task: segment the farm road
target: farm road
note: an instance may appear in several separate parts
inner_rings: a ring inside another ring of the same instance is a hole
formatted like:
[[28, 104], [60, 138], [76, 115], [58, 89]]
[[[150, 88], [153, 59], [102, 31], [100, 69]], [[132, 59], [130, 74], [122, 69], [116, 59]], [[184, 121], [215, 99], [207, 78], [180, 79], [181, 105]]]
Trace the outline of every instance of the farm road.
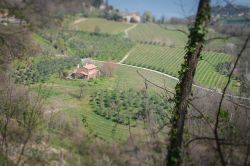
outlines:
[[125, 33], [125, 37], [128, 38], [129, 34], [128, 36], [128, 31], [132, 30], [132, 29], [136, 28], [137, 24], [134, 24], [134, 25], [128, 28], [124, 31]]
[[[178, 81], [179, 81], [179, 79], [170, 75], [154, 70], [142, 67], [135, 66], [126, 64], [123, 64], [119, 62], [120, 63], [116, 63], [119, 65], [131, 67], [135, 68], [149, 71], [157, 73], [165, 76], [175, 80]], [[215, 93], [222, 95], [222, 93], [212, 89], [207, 88], [197, 85], [193, 84], [194, 87], [202, 90], [210, 92]], [[230, 97], [236, 99], [241, 99], [250, 101], [250, 98], [238, 96], [235, 96], [230, 94], [226, 94], [226, 96], [230, 98]], [[105, 61], [101, 61], [95, 60], [94, 61], [99, 62], [103, 62]]]
[[73, 25], [80, 23], [87, 20], [85, 19], [87, 18], [82, 18], [75, 20], [73, 23]]
[[122, 64], [129, 56], [134, 50], [136, 46], [134, 46], [123, 58], [118, 64]]

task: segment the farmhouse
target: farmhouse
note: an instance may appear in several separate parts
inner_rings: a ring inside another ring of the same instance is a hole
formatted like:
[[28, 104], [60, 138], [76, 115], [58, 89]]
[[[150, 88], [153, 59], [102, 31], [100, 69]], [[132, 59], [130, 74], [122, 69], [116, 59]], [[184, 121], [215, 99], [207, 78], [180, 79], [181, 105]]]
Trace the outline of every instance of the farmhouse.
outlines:
[[86, 63], [83, 67], [79, 67], [78, 65], [78, 68], [72, 73], [72, 77], [74, 78], [85, 79], [89, 80], [90, 79], [96, 78], [97, 74], [98, 76], [99, 71], [95, 65], [94, 64], [90, 64]]
[[124, 21], [128, 23], [132, 23], [130, 22], [136, 23], [140, 23], [141, 21], [141, 17], [139, 13], [124, 13], [123, 16], [122, 15]]

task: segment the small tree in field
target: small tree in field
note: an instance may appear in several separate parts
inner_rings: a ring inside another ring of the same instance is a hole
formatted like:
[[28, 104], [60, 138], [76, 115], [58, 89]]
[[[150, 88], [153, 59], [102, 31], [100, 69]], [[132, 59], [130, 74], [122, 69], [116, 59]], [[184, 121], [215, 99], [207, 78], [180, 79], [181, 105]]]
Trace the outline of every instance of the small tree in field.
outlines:
[[80, 89], [79, 99], [81, 99], [83, 96], [86, 85], [85, 86], [84, 82], [83, 82], [79, 85]]
[[109, 62], [105, 62], [101, 68], [100, 70], [102, 75], [104, 76], [111, 77], [114, 75], [114, 72], [117, 66], [117, 64], [116, 63], [112, 61], [107, 61]]
[[95, 26], [94, 32], [96, 36], [98, 34], [101, 32], [101, 28], [99, 26]]

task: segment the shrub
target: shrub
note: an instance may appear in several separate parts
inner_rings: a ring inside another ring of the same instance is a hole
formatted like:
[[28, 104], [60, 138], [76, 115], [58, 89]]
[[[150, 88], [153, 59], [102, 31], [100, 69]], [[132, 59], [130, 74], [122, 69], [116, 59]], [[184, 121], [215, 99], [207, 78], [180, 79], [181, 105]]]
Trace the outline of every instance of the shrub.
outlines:
[[62, 73], [63, 75], [63, 70], [75, 66], [79, 63], [80, 59], [81, 58], [74, 57], [70, 57], [66, 58], [62, 58], [58, 59], [59, 58], [51, 59], [49, 58], [42, 60], [37, 63], [30, 66], [25, 66], [23, 70], [21, 70], [18, 67], [14, 73], [13, 77], [16, 78], [16, 82], [18, 83], [27, 84], [40, 82], [44, 82], [48, 79], [50, 75], [57, 73]]

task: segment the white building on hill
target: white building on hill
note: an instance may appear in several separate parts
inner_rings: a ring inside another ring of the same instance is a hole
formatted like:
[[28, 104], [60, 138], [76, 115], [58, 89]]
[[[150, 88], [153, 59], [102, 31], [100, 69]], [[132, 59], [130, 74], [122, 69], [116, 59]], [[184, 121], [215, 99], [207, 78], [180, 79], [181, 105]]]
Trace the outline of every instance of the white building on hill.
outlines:
[[122, 16], [124, 21], [128, 23], [140, 23], [142, 19], [141, 18], [140, 14], [135, 12], [136, 13], [123, 13]]

